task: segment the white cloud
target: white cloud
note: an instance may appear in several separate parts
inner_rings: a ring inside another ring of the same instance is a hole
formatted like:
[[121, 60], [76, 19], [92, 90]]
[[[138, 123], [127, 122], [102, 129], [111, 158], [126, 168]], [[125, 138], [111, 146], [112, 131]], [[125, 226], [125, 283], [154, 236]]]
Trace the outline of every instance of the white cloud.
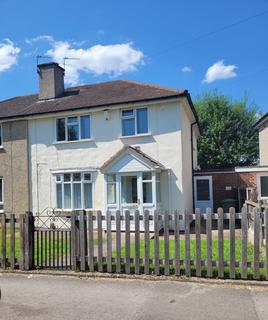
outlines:
[[53, 47], [44, 54], [47, 56], [51, 56], [52, 60], [62, 64], [64, 57], [73, 58], [74, 60], [71, 59], [66, 61], [66, 76], [65, 81], [71, 84], [75, 84], [79, 83], [79, 75], [81, 71], [87, 72], [96, 75], [101, 75], [105, 74], [111, 76], [117, 76], [127, 72], [135, 71], [138, 66], [142, 63], [144, 55], [141, 51], [134, 48], [132, 43], [128, 43], [108, 45], [97, 45], [87, 48], [74, 48], [72, 43], [65, 41], [55, 41], [52, 45]]
[[224, 60], [220, 60], [208, 68], [204, 79], [202, 82], [205, 83], [211, 83], [217, 80], [222, 80], [236, 77], [237, 75], [237, 73], [235, 71], [238, 67], [234, 65], [226, 65], [224, 64]]
[[190, 72], [192, 72], [192, 68], [189, 66], [184, 66], [183, 68], [182, 66], [181, 72], [185, 73]]
[[3, 72], [9, 69], [14, 65], [17, 64], [19, 52], [20, 52], [20, 48], [16, 47], [13, 42], [8, 39], [6, 39], [2, 41], [4, 42], [0, 42], [0, 72]]
[[55, 41], [53, 37], [49, 35], [41, 35], [39, 36], [25, 39], [25, 41], [26, 43], [31, 45], [32, 44], [36, 42], [42, 41], [46, 41], [52, 43], [56, 42]]

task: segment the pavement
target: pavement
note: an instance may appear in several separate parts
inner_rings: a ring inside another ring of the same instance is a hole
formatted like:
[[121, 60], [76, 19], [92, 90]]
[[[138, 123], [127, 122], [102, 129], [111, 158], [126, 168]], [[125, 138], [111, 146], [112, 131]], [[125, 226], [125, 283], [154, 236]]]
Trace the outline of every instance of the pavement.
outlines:
[[71, 319], [91, 319], [120, 319], [150, 319], [157, 320], [190, 319], [206, 320], [229, 319], [248, 319], [252, 320], [259, 319], [268, 319], [268, 286], [263, 286], [199, 283], [163, 280], [165, 281], [155, 281], [135, 279], [118, 279], [84, 278], [61, 276], [36, 275], [30, 274], [24, 275], [1, 273], [0, 278], [0, 285], [2, 293], [0, 304], [0, 319], [6, 320], [25, 319], [62, 319], [66, 320]]

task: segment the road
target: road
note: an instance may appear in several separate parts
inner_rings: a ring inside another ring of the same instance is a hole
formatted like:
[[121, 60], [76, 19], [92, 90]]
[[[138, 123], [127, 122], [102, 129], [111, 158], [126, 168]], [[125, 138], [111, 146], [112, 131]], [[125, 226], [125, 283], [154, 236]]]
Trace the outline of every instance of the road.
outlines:
[[2, 291], [2, 298], [0, 302], [0, 319], [8, 320], [23, 319], [62, 319], [66, 320], [71, 319], [91, 319], [115, 319], [119, 320], [138, 319], [168, 320], [181, 319], [215, 320], [220, 319], [248, 319], [252, 320], [259, 319], [268, 319], [268, 288], [207, 284], [201, 284], [184, 282], [131, 280], [121, 279], [107, 279], [45, 276], [39, 275], [26, 275], [0, 274], [0, 284]]

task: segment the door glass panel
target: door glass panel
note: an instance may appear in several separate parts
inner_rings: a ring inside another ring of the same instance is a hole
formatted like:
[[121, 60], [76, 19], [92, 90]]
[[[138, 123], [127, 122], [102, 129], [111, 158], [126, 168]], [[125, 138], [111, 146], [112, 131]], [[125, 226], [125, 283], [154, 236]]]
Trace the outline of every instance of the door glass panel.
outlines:
[[261, 197], [268, 197], [268, 176], [262, 176], [260, 177], [261, 191]]
[[150, 182], [144, 182], [143, 185], [143, 203], [152, 203], [152, 183]]
[[207, 179], [199, 179], [201, 180], [196, 180], [197, 199], [199, 201], [209, 201], [210, 199], [210, 191], [209, 180]]
[[122, 176], [121, 179], [122, 197], [122, 203], [136, 203], [138, 202], [137, 189], [137, 177], [135, 176]]

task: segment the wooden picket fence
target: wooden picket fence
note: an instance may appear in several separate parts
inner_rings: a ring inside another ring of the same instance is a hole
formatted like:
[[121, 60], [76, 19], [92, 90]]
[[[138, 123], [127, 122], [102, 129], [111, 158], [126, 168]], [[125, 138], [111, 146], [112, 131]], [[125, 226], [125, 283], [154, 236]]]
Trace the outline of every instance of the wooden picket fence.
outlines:
[[[101, 210], [95, 213], [82, 211], [71, 213], [69, 229], [48, 228], [44, 229], [36, 228], [33, 215], [28, 213], [17, 218], [12, 214], [9, 218], [2, 214], [1, 223], [1, 268], [19, 268], [23, 270], [39, 269], [70, 269], [74, 271], [91, 272], [125, 273], [165, 275], [175, 274], [177, 276], [184, 275], [188, 276], [228, 278], [235, 279], [239, 268], [242, 279], [248, 279], [248, 272], [252, 269], [252, 278], [257, 280], [262, 278], [261, 273], [268, 281], [268, 246], [262, 248], [261, 240], [268, 237], [268, 208], [263, 212], [258, 207], [250, 214], [244, 206], [241, 213], [236, 213], [233, 207], [227, 214], [220, 208], [213, 214], [209, 208], [204, 214], [197, 209], [193, 215], [186, 211], [182, 214], [177, 211], [171, 214], [167, 212], [162, 213], [145, 211], [142, 215], [137, 210], [133, 215], [128, 211], [102, 214]], [[248, 262], [248, 226], [250, 218], [254, 223], [253, 258]], [[238, 221], [241, 225], [241, 260], [236, 258], [236, 225]], [[217, 260], [213, 259], [212, 233], [217, 239]], [[224, 235], [228, 231], [229, 260], [224, 255], [225, 245]], [[206, 255], [202, 258], [202, 239], [206, 241]], [[163, 235], [159, 234], [159, 225], [163, 225]], [[154, 231], [150, 231], [150, 222], [153, 222]], [[163, 245], [163, 255], [161, 255], [160, 240]], [[9, 243], [9, 254], [7, 257], [7, 243]], [[15, 224], [17, 224], [20, 231], [16, 232]], [[17, 232], [19, 236], [19, 241], [15, 240]], [[183, 239], [183, 254], [181, 250], [181, 243]], [[190, 244], [194, 241], [194, 249]], [[171, 223], [174, 230], [170, 231]], [[141, 222], [144, 224], [141, 232]], [[20, 251], [17, 258], [16, 251]], [[171, 255], [170, 248], [174, 250]], [[112, 224], [115, 229], [113, 233]]]

